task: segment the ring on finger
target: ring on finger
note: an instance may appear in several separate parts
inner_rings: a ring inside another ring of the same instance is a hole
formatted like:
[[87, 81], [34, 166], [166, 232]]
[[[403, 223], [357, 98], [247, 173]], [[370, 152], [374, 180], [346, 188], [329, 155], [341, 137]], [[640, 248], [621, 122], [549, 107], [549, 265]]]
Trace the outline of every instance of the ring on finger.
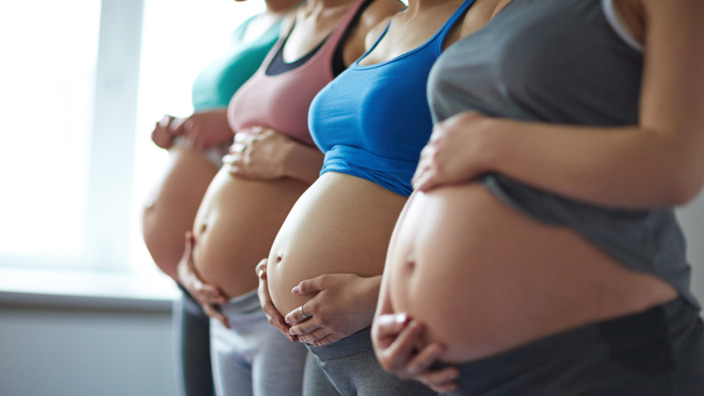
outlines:
[[306, 319], [310, 317], [310, 316], [306, 314], [303, 310], [303, 305], [299, 306], [298, 310], [301, 317], [301, 319]]

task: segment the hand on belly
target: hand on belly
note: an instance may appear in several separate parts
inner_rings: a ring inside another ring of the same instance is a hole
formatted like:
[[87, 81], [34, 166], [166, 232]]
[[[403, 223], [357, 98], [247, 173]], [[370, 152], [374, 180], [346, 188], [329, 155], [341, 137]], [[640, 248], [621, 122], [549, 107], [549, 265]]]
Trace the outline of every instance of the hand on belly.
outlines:
[[294, 295], [311, 297], [308, 301], [285, 316], [285, 321], [291, 326], [289, 331], [291, 335], [297, 336], [299, 340], [316, 346], [326, 345], [337, 341], [355, 333], [371, 325], [378, 296], [381, 277], [363, 277], [353, 274], [327, 274], [303, 281], [291, 290]]
[[372, 339], [376, 356], [383, 369], [405, 379], [414, 379], [427, 385], [435, 391], [441, 393], [447, 393], [456, 389], [456, 380], [459, 376], [458, 370], [454, 367], [438, 367], [434, 366], [446, 354], [447, 347], [438, 342], [426, 343], [427, 326], [423, 323], [412, 319], [405, 313], [382, 314], [374, 320], [372, 330]]

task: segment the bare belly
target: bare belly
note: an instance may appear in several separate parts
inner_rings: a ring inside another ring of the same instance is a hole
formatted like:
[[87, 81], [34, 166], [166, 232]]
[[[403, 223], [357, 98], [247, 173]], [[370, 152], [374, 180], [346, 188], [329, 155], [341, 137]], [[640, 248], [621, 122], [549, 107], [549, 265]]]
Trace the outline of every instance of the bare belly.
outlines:
[[205, 282], [218, 286], [231, 298], [255, 289], [258, 281], [255, 272], [255, 267], [259, 260], [268, 256], [274, 238], [292, 206], [307, 187], [304, 183], [291, 179], [280, 179], [272, 181], [255, 181], [232, 176], [225, 168], [221, 168], [209, 186], [193, 225], [193, 232], [197, 239], [193, 255], [196, 269], [199, 275]]
[[301, 305], [309, 299], [292, 295], [290, 290], [301, 281], [324, 274], [341, 273], [351, 273], [366, 277], [376, 276], [382, 274], [389, 240], [395, 223], [406, 199], [366, 180], [340, 173], [325, 173], [303, 194], [291, 211], [275, 240], [269, 257], [268, 274], [270, 295], [278, 311], [284, 315]]
[[441, 341], [448, 346], [447, 362], [465, 362], [492, 355], [570, 328], [639, 311], [674, 298], [677, 292], [657, 278], [628, 270], [568, 229], [544, 225], [501, 203], [480, 185], [473, 183], [414, 195], [400, 223], [389, 254], [390, 278], [389, 294], [394, 312], [405, 312], [428, 325], [428, 341]]
[[217, 168], [200, 152], [192, 149], [175, 146], [169, 150], [169, 162], [163, 175], [150, 194], [145, 204], [142, 219], [142, 229], [145, 243], [152, 257], [161, 270], [178, 281], [176, 267], [183, 254], [184, 242], [184, 235], [192, 226], [201, 201], [211, 181], [217, 172]]

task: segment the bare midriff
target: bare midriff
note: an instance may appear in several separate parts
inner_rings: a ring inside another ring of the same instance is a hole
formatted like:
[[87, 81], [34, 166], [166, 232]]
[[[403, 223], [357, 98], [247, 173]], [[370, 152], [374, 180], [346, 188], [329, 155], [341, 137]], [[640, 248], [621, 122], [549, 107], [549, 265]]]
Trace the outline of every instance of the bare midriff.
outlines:
[[500, 353], [541, 338], [579, 326], [644, 310], [675, 298], [676, 292], [668, 285], [655, 277], [629, 270], [567, 228], [550, 226], [532, 219], [499, 201], [478, 183], [439, 188], [428, 193], [418, 193], [413, 196], [401, 220], [389, 254], [389, 296], [394, 312], [407, 312], [410, 316], [428, 325], [427, 341], [440, 341], [449, 348], [443, 360], [450, 363], [468, 362]]
[[207, 188], [218, 169], [206, 156], [197, 150], [176, 145], [169, 149], [169, 161], [163, 177], [159, 180], [147, 199], [142, 219], [142, 229], [146, 245], [156, 264], [167, 274], [177, 281], [177, 265], [183, 254], [184, 238], [186, 231], [190, 230], [202, 199]]
[[256, 289], [258, 283], [255, 268], [259, 260], [268, 256], [274, 238], [292, 206], [307, 187], [303, 182], [288, 178], [261, 181], [234, 177], [224, 166], [216, 175], [206, 192], [193, 225], [193, 230], [196, 240], [193, 256], [196, 272], [204, 282], [220, 287], [230, 298], [235, 297]]
[[269, 291], [275, 306], [281, 314], [285, 315], [305, 302], [312, 296], [294, 296], [290, 290], [303, 280], [310, 279], [323, 274], [350, 273], [365, 277], [382, 275], [389, 240], [395, 224], [406, 198], [367, 180], [344, 174], [329, 172], [323, 174], [301, 197], [291, 211], [278, 234], [272, 248], [267, 269]]

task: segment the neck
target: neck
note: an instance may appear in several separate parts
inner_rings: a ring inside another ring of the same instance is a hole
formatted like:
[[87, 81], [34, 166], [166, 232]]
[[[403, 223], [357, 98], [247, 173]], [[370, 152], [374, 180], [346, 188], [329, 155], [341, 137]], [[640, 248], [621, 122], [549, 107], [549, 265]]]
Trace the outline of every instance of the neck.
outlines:
[[277, 15], [282, 15], [287, 13], [298, 6], [303, 4], [305, 0], [265, 0], [266, 11], [264, 11], [268, 14]]
[[320, 11], [332, 9], [338, 7], [344, 6], [348, 6], [351, 2], [351, 0], [306, 0], [305, 7], [311, 14], [316, 11], [320, 12]]

